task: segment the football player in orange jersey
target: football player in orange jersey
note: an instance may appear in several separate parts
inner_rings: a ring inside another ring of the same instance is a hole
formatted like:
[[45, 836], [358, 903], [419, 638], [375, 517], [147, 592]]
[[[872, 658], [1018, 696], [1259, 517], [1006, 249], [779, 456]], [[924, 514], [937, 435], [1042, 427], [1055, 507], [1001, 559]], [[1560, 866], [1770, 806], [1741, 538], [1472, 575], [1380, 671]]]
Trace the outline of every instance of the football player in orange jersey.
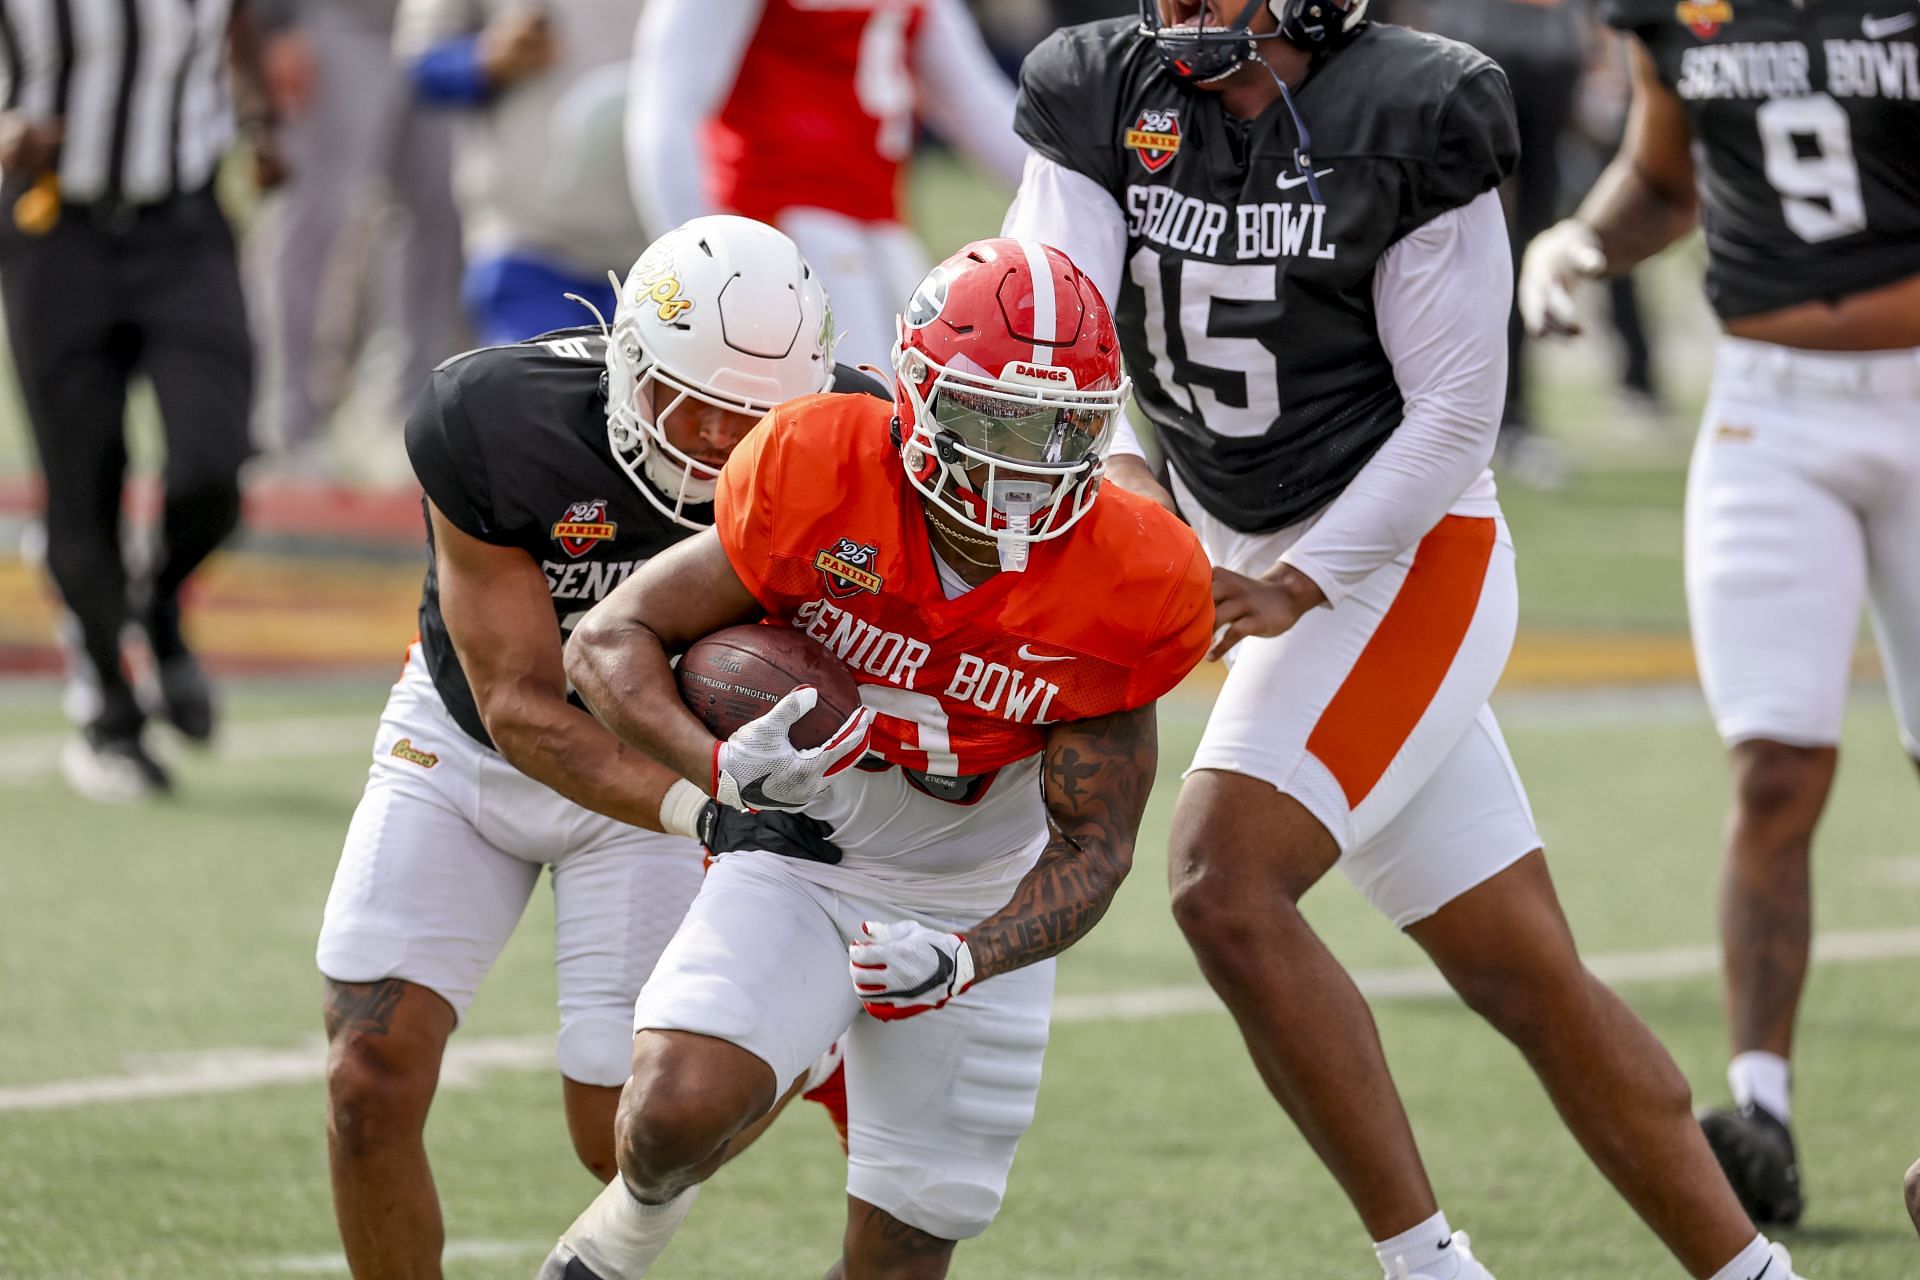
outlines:
[[[833, 864], [746, 850], [719, 857], [637, 1004], [633, 1066], [617, 1126], [621, 1177], [570, 1227], [540, 1273], [544, 1280], [620, 1280], [645, 1274], [732, 1143], [835, 1038], [845, 1033], [849, 1122], [848, 1227], [834, 1276], [943, 1277], [956, 1242], [981, 1233], [998, 1211], [1016, 1145], [1032, 1117], [1047, 1036], [1055, 957], [1099, 921], [1126, 871], [1156, 766], [1155, 702], [1204, 655], [1213, 626], [1209, 570], [1194, 533], [1145, 498], [1099, 486], [1105, 448], [1128, 391], [1107, 304], [1064, 254], [1035, 242], [1001, 239], [972, 244], [928, 275], [909, 304], [894, 351], [895, 403], [823, 394], [780, 406], [737, 449], [721, 475], [714, 527], [650, 562], [590, 613], [573, 635], [567, 668], [581, 695], [615, 733], [734, 807], [797, 811], [825, 826], [841, 855]], [[785, 730], [816, 701], [805, 687], [721, 742], [680, 704], [668, 658], [717, 628], [756, 619], [802, 629], [845, 659], [860, 681], [863, 705], [823, 748], [796, 750]]]

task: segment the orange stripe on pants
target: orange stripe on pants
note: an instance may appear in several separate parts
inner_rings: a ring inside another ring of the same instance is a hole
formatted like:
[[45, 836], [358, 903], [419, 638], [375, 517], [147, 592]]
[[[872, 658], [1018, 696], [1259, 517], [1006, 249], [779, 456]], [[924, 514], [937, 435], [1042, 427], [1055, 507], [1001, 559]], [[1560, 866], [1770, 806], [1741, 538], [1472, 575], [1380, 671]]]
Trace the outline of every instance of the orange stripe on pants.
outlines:
[[1427, 710], [1452, 664], [1476, 612], [1496, 535], [1495, 519], [1447, 516], [1422, 540], [1400, 590], [1353, 667], [1319, 719], [1307, 741], [1307, 750], [1325, 765], [1342, 787], [1350, 809], [1357, 808], [1377, 783]]

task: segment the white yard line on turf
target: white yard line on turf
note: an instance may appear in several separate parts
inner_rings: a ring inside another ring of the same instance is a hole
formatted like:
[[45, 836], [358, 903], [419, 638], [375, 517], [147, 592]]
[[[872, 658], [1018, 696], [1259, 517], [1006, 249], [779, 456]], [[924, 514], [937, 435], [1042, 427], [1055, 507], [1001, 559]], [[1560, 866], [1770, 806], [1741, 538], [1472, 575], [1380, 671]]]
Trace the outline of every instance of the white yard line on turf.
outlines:
[[[377, 717], [365, 713], [352, 716], [322, 716], [233, 722], [221, 732], [213, 747], [216, 758], [240, 762], [275, 759], [301, 759], [371, 749]], [[37, 734], [0, 738], [0, 785], [21, 785], [39, 782], [57, 775], [59, 755], [66, 735]]]
[[[551, 1241], [545, 1242], [475, 1239], [447, 1241], [441, 1253], [442, 1261], [492, 1260], [543, 1256], [553, 1246]], [[262, 1260], [248, 1268], [258, 1272], [307, 1274], [343, 1274], [348, 1270], [344, 1257], [338, 1253], [316, 1253], [284, 1256]]]
[[[179, 1055], [152, 1055], [130, 1062], [136, 1069], [124, 1075], [72, 1079], [0, 1088], [0, 1112], [53, 1110], [147, 1099], [203, 1096], [321, 1080], [326, 1056], [319, 1042], [288, 1049], [231, 1048]], [[1059, 997], [1053, 1019], [1062, 1024], [1136, 1020], [1221, 1011], [1219, 1001], [1207, 987], [1197, 983]], [[488, 1071], [554, 1070], [550, 1036], [456, 1038], [450, 1045], [440, 1080], [444, 1087], [467, 1087]], [[1703, 945], [1588, 955], [1588, 966], [1608, 983], [1627, 985], [1712, 976], [1718, 972], [1719, 949]], [[1824, 932], [1814, 939], [1815, 960], [1824, 965], [1868, 963], [1920, 957], [1920, 928]], [[1362, 991], [1372, 999], [1433, 999], [1451, 995], [1438, 973], [1425, 965], [1404, 968], [1357, 971], [1354, 975]]]

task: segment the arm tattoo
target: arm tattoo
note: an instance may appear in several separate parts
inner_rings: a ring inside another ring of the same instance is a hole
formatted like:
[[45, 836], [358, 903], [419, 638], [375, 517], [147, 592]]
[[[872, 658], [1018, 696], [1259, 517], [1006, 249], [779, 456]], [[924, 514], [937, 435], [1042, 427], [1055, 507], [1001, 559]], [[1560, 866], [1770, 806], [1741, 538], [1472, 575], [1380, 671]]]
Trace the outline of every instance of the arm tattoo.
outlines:
[[402, 979], [388, 979], [371, 983], [345, 983], [328, 980], [325, 985], [324, 1020], [326, 1034], [330, 1040], [343, 1033], [374, 1035], [388, 1035], [392, 1014], [403, 996], [407, 984]]
[[1043, 960], [1068, 948], [1099, 921], [1130, 867], [1133, 845], [1155, 773], [1157, 750], [1155, 709], [1151, 705], [1100, 719], [1059, 725], [1051, 734], [1041, 769], [1051, 839], [1035, 865], [1020, 882], [1008, 904], [967, 934], [980, 979]]

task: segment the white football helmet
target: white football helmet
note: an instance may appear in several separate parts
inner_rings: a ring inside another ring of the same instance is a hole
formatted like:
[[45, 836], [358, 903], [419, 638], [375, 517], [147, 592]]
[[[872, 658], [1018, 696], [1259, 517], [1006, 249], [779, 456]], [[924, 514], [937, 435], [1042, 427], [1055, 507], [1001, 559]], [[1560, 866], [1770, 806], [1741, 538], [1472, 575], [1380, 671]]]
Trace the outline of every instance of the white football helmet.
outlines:
[[[833, 321], [824, 288], [795, 245], [781, 231], [741, 216], [719, 215], [693, 219], [653, 241], [618, 287], [618, 302], [606, 350], [609, 441], [615, 458], [651, 505], [684, 527], [703, 528], [685, 509], [713, 502], [719, 472], [671, 444], [664, 421], [689, 396], [724, 409], [758, 416], [789, 399], [826, 390], [833, 384]], [[675, 393], [655, 415], [653, 391], [656, 383]]]

